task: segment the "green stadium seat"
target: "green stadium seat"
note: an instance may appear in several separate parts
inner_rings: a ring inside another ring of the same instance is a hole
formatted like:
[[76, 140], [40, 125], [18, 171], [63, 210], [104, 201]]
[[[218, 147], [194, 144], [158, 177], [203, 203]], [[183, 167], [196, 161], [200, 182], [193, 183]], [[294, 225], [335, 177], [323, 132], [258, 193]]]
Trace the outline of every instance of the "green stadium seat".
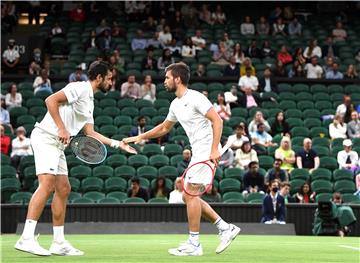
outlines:
[[128, 165], [133, 166], [135, 168], [137, 168], [148, 164], [148, 158], [147, 156], [138, 154], [139, 155], [133, 155], [128, 158]]
[[318, 109], [320, 111], [327, 109], [331, 109], [333, 106], [331, 102], [327, 101], [316, 101], [315, 104], [315, 109]]
[[123, 125], [118, 128], [118, 132], [119, 134], [123, 134], [130, 135], [131, 130], [133, 126], [131, 125]]
[[319, 92], [314, 94], [313, 95], [313, 101], [330, 101], [330, 97], [328, 93], [323, 92]]
[[11, 195], [9, 202], [13, 204], [28, 204], [30, 202], [32, 195], [32, 193], [30, 192], [16, 192]]
[[343, 202], [345, 203], [349, 203], [356, 202], [360, 201], [360, 200], [359, 196], [355, 195], [351, 193], [346, 193], [342, 195]]
[[14, 177], [15, 178], [7, 178], [1, 179], [1, 198], [2, 202], [6, 202], [9, 201], [12, 194], [19, 191], [21, 187], [21, 185], [18, 179]]
[[314, 127], [321, 127], [321, 121], [319, 119], [315, 118], [306, 117], [304, 121], [304, 126], [308, 128], [309, 129], [313, 128]]
[[123, 200], [127, 199], [127, 194], [124, 192], [114, 191], [116, 192], [111, 192], [106, 195], [106, 198], [114, 198], [118, 200], [119, 202], [123, 202]]
[[265, 194], [259, 193], [251, 193], [247, 196], [246, 201], [249, 203], [262, 203], [263, 200], [265, 196]]
[[158, 109], [158, 115], [167, 116], [169, 109], [168, 107], [162, 107]]
[[316, 138], [312, 138], [312, 142], [314, 146], [321, 146], [329, 148], [330, 144], [330, 140], [328, 138], [314, 137]]
[[79, 165], [70, 169], [70, 176], [77, 177], [75, 178], [81, 179], [92, 175], [92, 171], [90, 167], [83, 165]]
[[226, 178], [222, 180], [221, 180], [219, 184], [219, 190], [221, 194], [223, 194], [227, 192], [238, 191], [241, 189], [241, 185], [240, 181], [237, 180], [232, 178]]
[[304, 127], [295, 127], [291, 129], [291, 132], [292, 136], [297, 137], [295, 136], [309, 137], [309, 133], [310, 133], [309, 129]]
[[122, 108], [129, 107], [135, 107], [135, 103], [134, 100], [133, 100], [129, 98], [122, 98], [118, 100], [117, 105], [118, 107], [122, 109]]
[[342, 149], [343, 145], [342, 147], [343, 141], [345, 139], [341, 138], [336, 138], [332, 140], [331, 144], [331, 148], [337, 147], [341, 147]]
[[116, 107], [107, 107], [105, 108], [104, 108], [102, 112], [104, 116], [105, 115], [106, 115], [110, 116], [114, 118], [120, 115], [121, 114], [123, 113], [119, 111], [121, 110]]
[[10, 158], [9, 156], [2, 153], [1, 154], [1, 165], [10, 165]]
[[[321, 84], [315, 84], [311, 86], [310, 89], [312, 93], [319, 93], [321, 92], [326, 93], [328, 92], [328, 88], [325, 85]], [[315, 99], [314, 101], [316, 101]]]
[[[297, 109], [301, 110], [302, 111], [306, 110], [307, 109], [313, 109], [315, 107], [313, 102], [311, 101], [299, 101], [297, 104]], [[305, 114], [304, 116], [306, 116]]]
[[166, 116], [160, 115], [152, 117], [151, 121], [151, 125], [155, 126], [158, 125], [158, 124], [163, 122], [166, 118]]
[[167, 166], [169, 165], [161, 167], [158, 170], [158, 176], [161, 176], [172, 179], [173, 180], [177, 178], [178, 176], [178, 172], [176, 168], [172, 166]]
[[128, 116], [132, 118], [137, 117], [138, 117], [139, 113], [139, 110], [135, 107], [124, 107], [121, 111], [121, 115], [126, 116]]
[[304, 123], [302, 119], [298, 118], [289, 118], [286, 120], [289, 125], [290, 128], [299, 127], [305, 126], [304, 125]]
[[146, 203], [144, 199], [137, 197], [129, 197], [131, 198], [127, 198], [123, 200], [123, 203]]
[[113, 176], [114, 172], [112, 167], [110, 166], [105, 165], [101, 165], [93, 168], [93, 176], [98, 177], [104, 179], [108, 178]]
[[279, 96], [280, 101], [289, 100], [287, 101], [291, 100], [295, 101], [296, 100], [296, 96], [295, 93], [291, 92], [281, 92], [280, 91]]
[[148, 200], [148, 203], [161, 203], [165, 204], [163, 203], [168, 203], [168, 199], [164, 198], [152, 198]]
[[106, 98], [106, 97], [104, 98], [99, 101], [99, 105], [101, 108], [112, 107], [116, 107], [116, 100], [111, 98]]
[[313, 138], [321, 137], [323, 136], [328, 138], [329, 136], [329, 130], [323, 127], [320, 127], [316, 126], [318, 127], [312, 127], [310, 131], [310, 137]]
[[330, 193], [320, 193], [318, 194], [317, 194], [315, 198], [316, 202], [320, 202], [329, 201], [332, 199], [332, 194]]
[[307, 181], [309, 179], [310, 175], [308, 169], [302, 169], [296, 168], [292, 170], [290, 174], [290, 178], [291, 180], [298, 179], [305, 180]]
[[324, 156], [326, 157], [321, 157], [320, 160], [320, 167], [322, 168], [326, 168], [330, 170], [334, 170], [338, 168], [338, 164], [336, 158], [332, 157], [328, 157]]
[[99, 204], [118, 204], [122, 203], [116, 198], [110, 197], [106, 197], [104, 198], [103, 198], [99, 200], [98, 201]]
[[170, 158], [170, 165], [177, 167], [177, 164], [183, 160], [183, 158], [182, 154], [177, 154], [179, 155], [175, 155]]
[[155, 156], [151, 156], [149, 160], [149, 164], [157, 168], [159, 168], [161, 167], [169, 164], [169, 157], [162, 155], [153, 155]]
[[243, 193], [237, 192], [226, 192], [222, 197], [224, 202], [229, 202], [231, 199], [231, 203], [242, 203], [244, 202], [244, 198], [242, 194]]
[[122, 166], [115, 168], [114, 173], [115, 176], [118, 176], [123, 178], [127, 180], [128, 179], [136, 175], [136, 171], [134, 167], [127, 165], [122, 165]]
[[343, 147], [341, 146], [335, 146], [331, 148], [331, 155], [335, 158], [337, 158], [338, 153], [343, 150]]
[[176, 144], [169, 144], [169, 143], [165, 145], [164, 150], [164, 155], [169, 156], [167, 157], [171, 157], [175, 155], [182, 154], [183, 149], [180, 145]]
[[178, 135], [174, 136], [171, 136], [169, 140], [169, 142], [174, 143], [185, 146], [190, 144], [189, 141], [188, 137], [185, 135]]
[[28, 108], [24, 107], [14, 107], [9, 110], [10, 118], [11, 120], [15, 120], [20, 116], [26, 115], [28, 112]]
[[236, 116], [239, 117], [247, 118], [248, 116], [248, 111], [246, 109], [242, 108], [236, 108], [232, 109], [232, 117]]
[[104, 116], [97, 116], [94, 121], [95, 121], [95, 124], [99, 126], [106, 125], [113, 125], [113, 119], [112, 117], [103, 115]]
[[286, 118], [300, 118], [300, 120], [303, 116], [303, 115], [302, 111], [301, 111], [297, 109], [289, 109], [285, 111], [285, 114]]
[[301, 179], [295, 179], [290, 181], [291, 189], [290, 187], [291, 191], [290, 189], [291, 196], [292, 195], [298, 192], [301, 187], [305, 182], [305, 180]]
[[162, 154], [163, 153], [161, 148], [159, 144], [145, 144], [143, 149], [142, 154], [143, 154], [149, 157], [153, 155], [160, 154]]
[[329, 148], [322, 146], [314, 146], [312, 147], [314, 151], [315, 150], [319, 157], [328, 156], [329, 156], [330, 153]]
[[13, 166], [9, 165], [1, 165], [1, 178], [15, 178], [16, 176], [16, 170]]
[[356, 191], [356, 187], [354, 182], [353, 181], [345, 180], [339, 180], [334, 183], [334, 191], [336, 192], [340, 192], [342, 194], [348, 193], [352, 194]]
[[71, 190], [75, 192], [78, 192], [80, 188], [80, 180], [74, 177], [68, 177], [69, 182], [71, 186]]
[[323, 193], [329, 193], [333, 192], [333, 186], [331, 182], [327, 180], [326, 180], [318, 179], [320, 180], [316, 180], [311, 183], [311, 187], [312, 191], [318, 193], [316, 194]]
[[113, 168], [115, 168], [119, 166], [124, 165], [127, 163], [127, 157], [121, 154], [113, 154], [107, 158], [105, 163]]
[[105, 198], [105, 194], [101, 192], [93, 191], [92, 191], [85, 193], [83, 196], [83, 198], [87, 198], [91, 199], [96, 203], [98, 203], [98, 201], [104, 198]]
[[95, 201], [93, 199], [82, 197], [78, 198], [77, 198], [73, 200], [72, 199], [72, 204], [95, 204]]
[[353, 173], [349, 170], [343, 169], [335, 169], [337, 170], [333, 171], [333, 181], [345, 180], [354, 181], [354, 177]]
[[147, 116], [151, 118], [154, 117], [156, 117], [158, 114], [157, 110], [153, 107], [144, 107], [140, 109], [139, 114], [141, 116]]
[[20, 161], [19, 167], [21, 172], [23, 172], [25, 168], [32, 166], [36, 165], [35, 164], [34, 157], [33, 155], [28, 155], [30, 156], [23, 156]]
[[262, 168], [266, 169], [266, 170], [271, 168], [273, 167], [274, 159], [272, 156], [260, 155], [262, 156], [258, 156], [259, 162], [259, 166]]
[[124, 179], [120, 177], [111, 177], [105, 180], [105, 187], [104, 185], [105, 192], [121, 191], [124, 192], [127, 190], [127, 181]]
[[102, 179], [95, 177], [86, 177], [88, 178], [84, 178], [81, 183], [81, 188], [83, 192], [95, 191], [99, 191], [99, 192], [103, 189], [103, 185], [104, 183]]
[[149, 180], [155, 179], [156, 178], [158, 174], [158, 170], [155, 167], [146, 165], [146, 166], [139, 167], [137, 170], [137, 176], [139, 177], [143, 177]]
[[116, 118], [115, 116], [114, 122], [113, 120], [114, 124], [114, 125], [119, 127], [125, 125], [130, 125], [132, 124], [132, 120], [131, 117], [127, 116], [117, 116]]
[[243, 177], [245, 173], [245, 171], [239, 168], [227, 168], [226, 170], [225, 168], [224, 174], [224, 178], [233, 178], [238, 180], [241, 181], [243, 180]]
[[344, 92], [343, 88], [344, 87], [338, 84], [330, 84], [332, 85], [328, 85], [328, 92], [329, 94], [338, 93], [342, 93]]
[[310, 103], [313, 99], [313, 95], [312, 94], [308, 92], [302, 92], [304, 91], [297, 93], [296, 96], [295, 100], [299, 102], [300, 101], [310, 101]]
[[103, 135], [108, 137], [112, 137], [112, 136], [117, 134], [118, 133], [118, 129], [117, 126], [111, 125], [103, 125], [102, 127], [101, 125], [99, 132]]

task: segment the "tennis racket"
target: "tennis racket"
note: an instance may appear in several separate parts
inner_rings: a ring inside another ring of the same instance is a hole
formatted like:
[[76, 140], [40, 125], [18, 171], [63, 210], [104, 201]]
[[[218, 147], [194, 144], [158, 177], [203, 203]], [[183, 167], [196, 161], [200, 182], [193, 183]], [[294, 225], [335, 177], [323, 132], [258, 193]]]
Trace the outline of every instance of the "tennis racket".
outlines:
[[[206, 160], [191, 164], [184, 172], [181, 177], [183, 186], [183, 190], [190, 196], [200, 196], [210, 189], [213, 183], [214, 177], [216, 170], [216, 165], [210, 160]], [[228, 141], [226, 145], [222, 148], [220, 152], [221, 157], [230, 147], [234, 141]]]
[[93, 137], [84, 135], [77, 135], [70, 140], [69, 146], [76, 157], [77, 158], [82, 161], [88, 164], [98, 164], [102, 163], [105, 159], [107, 155], [107, 150], [104, 144], [97, 139]]

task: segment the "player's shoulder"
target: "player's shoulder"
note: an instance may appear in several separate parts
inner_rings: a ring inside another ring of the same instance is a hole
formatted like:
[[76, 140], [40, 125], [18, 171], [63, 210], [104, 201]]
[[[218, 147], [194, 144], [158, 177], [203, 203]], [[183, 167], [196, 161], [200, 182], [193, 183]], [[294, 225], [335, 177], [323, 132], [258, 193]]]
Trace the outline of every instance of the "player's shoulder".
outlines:
[[207, 99], [207, 97], [205, 95], [198, 91], [191, 89], [189, 89], [188, 92], [191, 98], [200, 98]]

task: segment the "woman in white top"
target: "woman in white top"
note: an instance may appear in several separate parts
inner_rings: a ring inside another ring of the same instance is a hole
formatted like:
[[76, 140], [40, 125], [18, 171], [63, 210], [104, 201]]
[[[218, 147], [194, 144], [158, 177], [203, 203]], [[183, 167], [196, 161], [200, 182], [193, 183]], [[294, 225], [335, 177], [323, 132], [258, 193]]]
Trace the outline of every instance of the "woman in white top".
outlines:
[[184, 44], [182, 47], [181, 52], [182, 57], [195, 57], [196, 53], [195, 44], [194, 46], [190, 37], [187, 37]]
[[252, 148], [250, 141], [244, 141], [240, 149], [236, 150], [235, 157], [234, 165], [238, 168], [244, 169], [244, 170], [248, 169], [248, 164], [251, 162], [258, 162], [258, 159], [256, 151], [253, 149]]
[[22, 96], [21, 94], [17, 92], [17, 88], [16, 83], [12, 83], [9, 88], [9, 93], [6, 94], [5, 99], [6, 106], [8, 110], [15, 107], [21, 107], [22, 101]]
[[249, 133], [252, 133], [257, 131], [257, 126], [259, 123], [263, 123], [265, 125], [265, 129], [268, 133], [271, 129], [271, 128], [269, 124], [264, 118], [263, 113], [261, 111], [257, 111], [254, 116], [254, 118], [250, 123], [248, 127]]
[[154, 102], [156, 99], [155, 94], [156, 96], [156, 88], [155, 84], [152, 83], [152, 78], [150, 75], [146, 75], [144, 79], [144, 83], [141, 85], [140, 90], [141, 98], [145, 100], [150, 100], [148, 101]]
[[48, 77], [48, 73], [46, 69], [42, 69], [40, 73], [40, 76], [36, 77], [33, 84], [34, 90], [34, 94], [35, 94], [39, 91], [48, 91], [49, 93], [53, 93], [51, 86], [51, 82], [49, 78]]
[[170, 191], [169, 199], [169, 203], [171, 204], [178, 203], [183, 204], [184, 202], [182, 198], [182, 193], [183, 191], [181, 178], [179, 177], [175, 180], [174, 189], [171, 193]]
[[223, 120], [229, 120], [231, 116], [231, 111], [229, 103], [227, 103], [225, 102], [225, 98], [223, 93], [219, 93], [217, 97], [217, 103], [214, 103], [214, 107], [216, 111]]
[[216, 11], [212, 14], [212, 18], [215, 23], [218, 24], [224, 24], [226, 20], [226, 18], [225, 14], [222, 10], [221, 5], [217, 5], [216, 7]]
[[340, 114], [339, 116], [338, 114], [334, 117], [333, 121], [334, 122], [329, 125], [329, 134], [331, 138], [331, 139], [342, 138], [346, 139], [347, 137], [346, 133], [347, 131], [347, 125], [348, 124], [344, 123], [343, 119]]
[[306, 59], [310, 59], [312, 57], [317, 56], [319, 58], [323, 57], [322, 56], [322, 52], [320, 47], [319, 47], [316, 39], [312, 39], [314, 40], [310, 40], [309, 45], [309, 46], [305, 48], [303, 55]]

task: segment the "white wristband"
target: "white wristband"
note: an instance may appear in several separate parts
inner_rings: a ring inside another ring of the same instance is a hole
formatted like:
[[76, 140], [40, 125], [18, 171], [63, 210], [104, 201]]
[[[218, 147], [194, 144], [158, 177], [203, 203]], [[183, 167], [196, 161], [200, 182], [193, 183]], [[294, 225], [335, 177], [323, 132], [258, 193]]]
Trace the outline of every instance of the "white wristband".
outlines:
[[111, 145], [110, 146], [114, 148], [119, 148], [120, 146], [120, 142], [117, 140], [111, 140]]

